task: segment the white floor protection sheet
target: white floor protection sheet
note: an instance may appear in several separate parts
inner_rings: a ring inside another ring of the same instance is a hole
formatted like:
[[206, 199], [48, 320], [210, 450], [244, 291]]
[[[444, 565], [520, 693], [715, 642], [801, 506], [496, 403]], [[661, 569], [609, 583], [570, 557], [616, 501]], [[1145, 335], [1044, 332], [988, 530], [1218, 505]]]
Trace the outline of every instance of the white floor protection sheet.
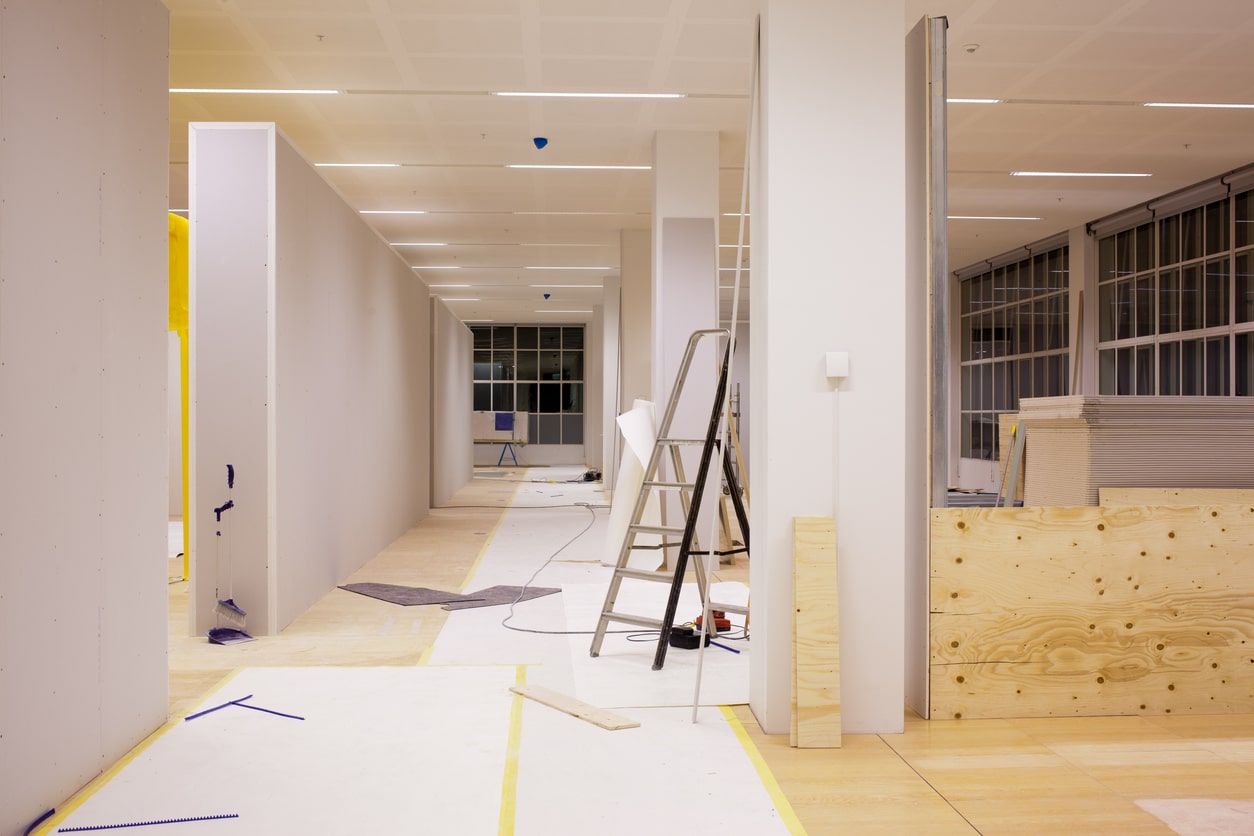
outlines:
[[515, 668], [259, 668], [242, 670], [200, 706], [199, 710], [251, 695], [246, 704], [306, 718], [298, 720], [233, 705], [172, 727], [60, 823], [60, 828], [174, 820], [235, 813], [237, 819], [169, 824], [156, 829], [164, 836], [200, 834], [496, 833], [509, 734]]
[[563, 836], [567, 834], [595, 834], [599, 836], [640, 836], [644, 834], [719, 834], [723, 836], [767, 836], [790, 833], [731, 727], [718, 708], [702, 708], [694, 725], [691, 708], [628, 709], [616, 712], [641, 722], [638, 728], [608, 731], [528, 700], [524, 704], [517, 793], [516, 832], [519, 836]]

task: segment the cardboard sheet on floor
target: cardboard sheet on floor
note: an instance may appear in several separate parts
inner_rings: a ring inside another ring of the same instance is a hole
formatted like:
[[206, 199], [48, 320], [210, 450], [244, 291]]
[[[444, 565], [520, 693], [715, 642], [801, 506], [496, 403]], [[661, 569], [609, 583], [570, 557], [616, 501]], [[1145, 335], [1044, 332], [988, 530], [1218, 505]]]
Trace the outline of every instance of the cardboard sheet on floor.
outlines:
[[[581, 700], [605, 708], [640, 706], [681, 706], [692, 705], [697, 665], [697, 651], [669, 647], [662, 671], [651, 670], [657, 640], [651, 636], [645, 641], [630, 641], [625, 633], [608, 633], [596, 658], [590, 657], [591, 635], [570, 635], [568, 641], [575, 686], [574, 695]], [[727, 641], [739, 654], [712, 645], [706, 651], [702, 676], [701, 705], [748, 704], [750, 641]], [[601, 584], [562, 585], [568, 630], [595, 630], [607, 587]], [[623, 581], [615, 607], [616, 611], [659, 618], [663, 615], [669, 587], [660, 583]], [[748, 588], [742, 583], [725, 582], [712, 584], [711, 600], [724, 603], [744, 605], [748, 600]], [[696, 584], [684, 584], [674, 623], [686, 623], [701, 612]], [[629, 630], [631, 625], [611, 624], [609, 630]], [[733, 624], [743, 624], [743, 616], [733, 616]]]
[[1214, 836], [1218, 834], [1243, 834], [1254, 833], [1254, 801], [1210, 798], [1169, 798], [1165, 799], [1140, 799], [1135, 802], [1137, 806], [1152, 814], [1181, 836]]
[[461, 603], [466, 603], [479, 600], [467, 595], [421, 587], [416, 587], [379, 583], [355, 583], [343, 585], [338, 588], [403, 606]]
[[527, 700], [524, 707], [517, 794], [517, 834], [709, 834], [769, 836], [789, 833], [731, 727], [718, 708], [701, 708], [698, 723], [693, 725], [691, 708], [629, 709], [619, 712], [641, 722], [641, 727], [610, 732]]
[[260, 668], [243, 670], [201, 704], [202, 709], [251, 694], [256, 705], [306, 718], [301, 721], [232, 706], [172, 727], [59, 824], [67, 827], [194, 817], [208, 814], [239, 813], [237, 821], [162, 826], [161, 833], [208, 832], [207, 827], [237, 833], [496, 833], [509, 729], [515, 668]]
[[546, 587], [529, 587], [525, 589], [521, 586], [498, 585], [465, 593], [465, 599], [452, 602], [442, 607], [447, 611], [504, 605], [516, 602], [520, 603], [561, 592], [560, 588]]

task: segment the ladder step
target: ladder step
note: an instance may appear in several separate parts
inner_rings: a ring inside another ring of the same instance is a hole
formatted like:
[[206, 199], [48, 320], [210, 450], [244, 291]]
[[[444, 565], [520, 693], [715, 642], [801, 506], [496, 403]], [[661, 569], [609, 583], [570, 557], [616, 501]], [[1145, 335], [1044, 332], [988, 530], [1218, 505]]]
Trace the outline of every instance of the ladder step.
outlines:
[[659, 481], [651, 481], [647, 480], [643, 482], [644, 486], [662, 490], [690, 490], [695, 487], [695, 483], [687, 482]]
[[615, 570], [617, 575], [623, 577], [641, 580], [671, 583], [675, 575], [671, 572], [637, 569], [626, 567], [620, 567]]
[[662, 620], [622, 613], [604, 611], [601, 616], [602, 620], [609, 621], [614, 621], [631, 624], [656, 630], [660, 630], [662, 626]]
[[706, 439], [696, 439], [678, 438], [660, 437], [656, 439], [657, 445], [687, 445], [704, 446]]
[[749, 607], [744, 605], [734, 605], [718, 603], [711, 601], [709, 606], [711, 611], [716, 610], [746, 615], [750, 612]]
[[629, 532], [645, 533], [666, 535], [670, 534], [677, 535], [683, 535], [685, 529], [682, 527], [657, 526], [640, 524], [633, 524], [628, 526]]

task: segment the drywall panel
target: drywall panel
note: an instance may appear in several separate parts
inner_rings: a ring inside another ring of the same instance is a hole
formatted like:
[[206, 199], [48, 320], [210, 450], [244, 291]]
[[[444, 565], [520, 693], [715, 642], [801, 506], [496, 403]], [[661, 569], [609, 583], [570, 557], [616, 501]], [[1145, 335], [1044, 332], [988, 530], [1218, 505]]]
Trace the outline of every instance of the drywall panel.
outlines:
[[469, 482], [473, 476], [474, 449], [471, 428], [471, 415], [473, 404], [472, 333], [441, 300], [431, 302], [432, 314], [432, 431], [431, 506], [442, 507], [454, 493]]
[[1247, 558], [1254, 545], [1254, 508], [1228, 505], [1203, 507], [1099, 507], [933, 510], [931, 528], [931, 699], [934, 718], [978, 718], [1248, 712], [1254, 700], [1251, 648], [1254, 644], [1254, 567]]
[[621, 447], [616, 420], [622, 410], [620, 406], [621, 325], [622, 297], [620, 276], [605, 277], [602, 294], [603, 302], [601, 309], [603, 350], [602, 355], [602, 389], [601, 427], [602, 449], [601, 456], [603, 483], [607, 487], [616, 484]]
[[[924, 389], [923, 362], [907, 355], [905, 242], [904, 7], [902, 2], [767, 0], [763, 5], [761, 99], [751, 178], [753, 249], [751, 376], [753, 381], [751, 459], [754, 558], [750, 562], [755, 645], [751, 666], [751, 708], [767, 733], [788, 730], [792, 583], [791, 546], [793, 516], [834, 516], [840, 557], [841, 717], [845, 733], [897, 733], [903, 726], [906, 556], [927, 546], [915, 540], [911, 493], [926, 486], [924, 462], [907, 459], [902, 441], [926, 433], [926, 413], [915, 410], [907, 392]], [[829, 351], [849, 352], [851, 374], [838, 384], [826, 378], [824, 360]], [[830, 194], [851, 195], [857, 199], [831, 201]]]
[[[274, 391], [270, 455], [275, 469], [271, 547], [276, 565], [277, 614], [273, 627], [281, 629], [427, 514], [430, 502], [431, 456], [431, 314], [428, 288], [280, 134], [274, 137], [276, 265], [272, 344]], [[460, 369], [466, 382], [471, 378], [468, 364]]]
[[138, 0], [127, 4], [6, 3], [0, 9], [0, 380], [0, 546], [0, 833], [16, 833], [107, 767], [166, 719], [166, 324], [167, 12], [161, 2]]
[[[189, 610], [192, 634], [202, 634], [216, 625], [215, 601], [231, 596], [248, 614], [247, 629], [256, 636], [276, 633], [272, 576], [275, 561], [269, 535], [272, 507], [271, 433], [269, 407], [273, 397], [271, 325], [274, 299], [273, 124], [193, 123], [189, 129], [190, 166], [189, 293], [190, 352], [189, 363], [189, 542], [193, 577]], [[235, 506], [217, 516], [214, 511], [229, 501]], [[234, 486], [228, 484], [228, 464], [234, 469]]]

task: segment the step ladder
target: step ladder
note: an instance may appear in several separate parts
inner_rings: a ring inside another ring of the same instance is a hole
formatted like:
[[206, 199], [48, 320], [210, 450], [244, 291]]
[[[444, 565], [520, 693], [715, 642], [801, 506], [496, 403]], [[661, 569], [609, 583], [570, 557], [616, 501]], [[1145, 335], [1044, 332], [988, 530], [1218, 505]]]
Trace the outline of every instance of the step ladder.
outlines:
[[[728, 383], [728, 357], [725, 351], [705, 439], [676, 438], [670, 435], [675, 412], [699, 342], [708, 336], [728, 336], [727, 328], [694, 331], [689, 340], [659, 428], [656, 440], [607, 592], [590, 650], [591, 657], [598, 657], [609, 623], [620, 622], [660, 632], [652, 669], [659, 670], [663, 667], [680, 594], [690, 557], [710, 554], [699, 550], [696, 527], [713, 455], [719, 446], [717, 437]], [[635, 580], [671, 584], [664, 615], [658, 618], [622, 612], [614, 609], [623, 580]], [[654, 491], [678, 491], [685, 519], [683, 526], [650, 525], [642, 523], [649, 494]], [[722, 468], [737, 515], [744, 545], [733, 552], [749, 552], [749, 525], [728, 450], [720, 450]], [[678, 549], [673, 570], [644, 570], [629, 567], [628, 562], [634, 548]], [[687, 481], [680, 453], [682, 447], [702, 446], [700, 464], [694, 480]], [[704, 560], [697, 559], [694, 564], [703, 605], [708, 583]], [[662, 535], [661, 546], [635, 546], [635, 537], [640, 534]], [[747, 606], [711, 602], [707, 608], [748, 615]], [[671, 462], [672, 479], [659, 479], [660, 467], [668, 454]], [[716, 634], [712, 618], [706, 627], [709, 634]]]

